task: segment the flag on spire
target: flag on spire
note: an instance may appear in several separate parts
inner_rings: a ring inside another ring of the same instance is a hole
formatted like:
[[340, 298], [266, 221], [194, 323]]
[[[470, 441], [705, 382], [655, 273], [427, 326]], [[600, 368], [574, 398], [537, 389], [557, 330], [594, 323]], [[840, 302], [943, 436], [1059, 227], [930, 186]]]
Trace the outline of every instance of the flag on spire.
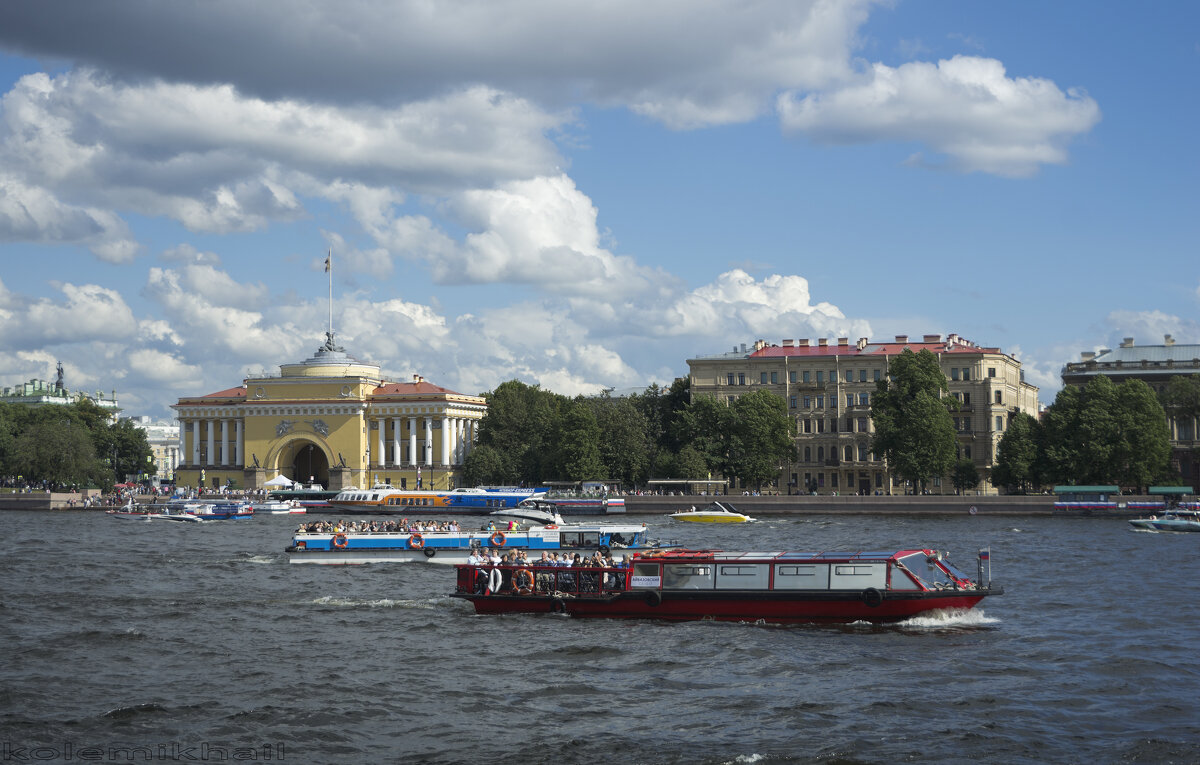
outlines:
[[325, 261], [325, 273], [329, 273], [331, 269], [331, 248]]

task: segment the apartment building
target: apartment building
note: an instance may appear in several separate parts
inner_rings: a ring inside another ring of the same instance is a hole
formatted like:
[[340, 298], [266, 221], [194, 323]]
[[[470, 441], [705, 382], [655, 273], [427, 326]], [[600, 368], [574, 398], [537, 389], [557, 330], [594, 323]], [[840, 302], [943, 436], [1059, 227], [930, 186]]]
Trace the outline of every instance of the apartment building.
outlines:
[[[709, 395], [729, 403], [749, 392], [764, 389], [781, 396], [796, 424], [797, 461], [783, 469], [774, 489], [784, 493], [857, 494], [903, 493], [904, 489], [890, 473], [886, 461], [871, 451], [871, 398], [879, 381], [888, 375], [890, 362], [906, 349], [916, 352], [927, 349], [938, 358], [958, 407], [952, 412], [959, 457], [974, 461], [982, 477], [978, 491], [996, 493], [989, 479], [998, 445], [1014, 412], [1038, 413], [1038, 389], [1024, 381], [1019, 361], [994, 347], [983, 347], [951, 333], [944, 340], [941, 335], [923, 335], [919, 341], [902, 335], [884, 343], [863, 338], [852, 344], [848, 339], [784, 339], [777, 345], [761, 340], [726, 353], [687, 359], [692, 396]], [[954, 493], [949, 480], [938, 478], [931, 487], [935, 493]]]

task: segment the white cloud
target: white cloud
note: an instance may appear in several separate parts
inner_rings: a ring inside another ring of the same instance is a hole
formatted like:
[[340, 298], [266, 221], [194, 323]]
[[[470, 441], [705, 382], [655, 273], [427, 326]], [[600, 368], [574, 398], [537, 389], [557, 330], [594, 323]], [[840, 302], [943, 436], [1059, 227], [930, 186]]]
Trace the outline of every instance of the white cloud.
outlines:
[[778, 107], [784, 127], [828, 143], [852, 143], [874, 141], [918, 141], [949, 157], [954, 168], [1010, 176], [1030, 176], [1043, 164], [1064, 164], [1068, 142], [1089, 130], [1101, 119], [1098, 104], [1086, 94], [1072, 90], [1064, 93], [1051, 81], [1041, 78], [1009, 78], [1001, 61], [969, 56], [957, 56], [934, 64], [913, 62], [895, 68], [875, 63], [856, 84], [828, 92], [804, 94], [789, 92], [779, 96]]
[[133, 239], [124, 221], [115, 214], [97, 207], [67, 204], [46, 189], [26, 184], [9, 174], [0, 172], [0, 241], [25, 241], [43, 244], [77, 244], [87, 247], [101, 260], [112, 263], [128, 263], [138, 254], [138, 245]]
[[133, 336], [137, 326], [131, 309], [118, 291], [93, 284], [77, 285], [68, 283], [58, 285], [64, 300], [39, 299], [29, 302], [19, 314], [19, 326], [9, 328], [10, 336], [18, 337], [25, 348], [48, 344], [122, 340]]

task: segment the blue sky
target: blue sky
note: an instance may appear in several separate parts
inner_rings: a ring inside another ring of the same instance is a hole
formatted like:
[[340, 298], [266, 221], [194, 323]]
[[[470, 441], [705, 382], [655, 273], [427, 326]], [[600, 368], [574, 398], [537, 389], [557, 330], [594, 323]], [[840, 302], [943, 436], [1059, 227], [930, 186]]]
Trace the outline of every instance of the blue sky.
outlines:
[[239, 3], [48, 3], [19, 1], [0, 4], [0, 385], [52, 378], [60, 360], [72, 389], [115, 391], [127, 413], [167, 417], [176, 398], [229, 388], [250, 374], [309, 357], [322, 342], [328, 316], [323, 256], [333, 248], [334, 331], [348, 351], [399, 381], [416, 375], [461, 392], [480, 393], [514, 377], [567, 395], [671, 381], [687, 372], [686, 359], [761, 339], [956, 334], [1015, 355], [1049, 404], [1063, 363], [1131, 336], [1139, 343], [1200, 343], [1198, 101], [1200, 11], [1194, 3], [803, 2], [799, 0], [575, 3], [552, 0]]

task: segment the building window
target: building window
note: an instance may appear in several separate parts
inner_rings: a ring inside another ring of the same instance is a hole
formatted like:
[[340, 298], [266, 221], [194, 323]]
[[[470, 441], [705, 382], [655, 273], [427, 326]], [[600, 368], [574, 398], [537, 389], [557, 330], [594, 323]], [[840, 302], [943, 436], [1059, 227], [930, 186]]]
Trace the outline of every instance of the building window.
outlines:
[[859, 395], [859, 404], [863, 406], [869, 405], [869, 393], [864, 392]]
[[999, 432], [1004, 430], [1003, 416], [998, 414], [995, 418], [995, 431]]
[[727, 384], [731, 386], [735, 384], [735, 377], [734, 373], [727, 373]]
[[867, 382], [867, 370], [862, 368], [859, 372], [859, 382]]
[[1003, 396], [1002, 391], [996, 390], [994, 393], [995, 404], [1003, 404]]
[[803, 408], [807, 409], [811, 409], [811, 397], [806, 395], [807, 396], [803, 396]]
[[970, 393], [965, 391], [962, 395], [962, 401], [965, 406], [969, 406], [971, 404], [970, 397]]
[[960, 372], [959, 368], [951, 368], [951, 379], [955, 381], [959, 380], [960, 376]]
[[746, 383], [745, 378], [745, 374], [743, 373], [739, 373], [738, 376], [738, 385], [745, 385]]
[[848, 462], [853, 460], [853, 451], [852, 446], [848, 445], [844, 447], [844, 459]]
[[963, 454], [965, 459], [971, 459], [971, 445], [965, 445]]
[[760, 375], [760, 384], [766, 384], [768, 380], [768, 377], [766, 372], [761, 372]]
[[[806, 446], [804, 449], [804, 460], [806, 463], [811, 461], [811, 447]], [[808, 477], [806, 475], [806, 482], [808, 481]]]
[[858, 460], [864, 462], [868, 461], [869, 455], [869, 449], [868, 445], [864, 443], [865, 444], [859, 444], [858, 449]]
[[789, 376], [789, 382], [793, 384], [797, 382], [797, 375], [796, 371], [790, 371]]
[[823, 384], [824, 380], [824, 371], [816, 371], [816, 384]]
[[839, 486], [838, 477], [839, 479], [839, 473], [832, 473], [830, 479], [830, 485], [831, 489], [837, 489]]
[[835, 416], [830, 422], [830, 432], [834, 433], [838, 432], [838, 420]]
[[988, 377], [991, 378], [995, 378], [996, 376], [996, 369], [993, 367], [989, 367], [988, 370]]
[[731, 395], [727, 397], [727, 402], [730, 406], [731, 405], [736, 401], [736, 397]]
[[847, 407], [852, 407], [854, 404], [854, 393], [846, 393], [846, 403]]
[[962, 368], [962, 380], [966, 381], [970, 381], [970, 368]]
[[812, 433], [812, 421], [809, 419], [804, 419], [804, 433]]
[[859, 432], [867, 432], [868, 425], [867, 424], [867, 418], [863, 417], [859, 417], [857, 421], [858, 429]]
[[775, 370], [770, 373], [770, 379], [772, 384], [778, 384], [778, 374]]
[[820, 418], [817, 422], [817, 433], [825, 433], [825, 420]]
[[791, 409], [797, 409], [797, 396], [791, 396], [789, 400], [789, 405]]
[[818, 461], [824, 461], [825, 457], [825, 450], [824, 446], [818, 446], [817, 451], [817, 457]]
[[816, 398], [816, 405], [818, 409], [825, 409], [825, 395], [818, 395]]
[[874, 369], [873, 380], [878, 383], [881, 379], [882, 374], [880, 369]]
[[810, 383], [810, 372], [805, 370], [802, 374], [802, 379], [804, 383]]

